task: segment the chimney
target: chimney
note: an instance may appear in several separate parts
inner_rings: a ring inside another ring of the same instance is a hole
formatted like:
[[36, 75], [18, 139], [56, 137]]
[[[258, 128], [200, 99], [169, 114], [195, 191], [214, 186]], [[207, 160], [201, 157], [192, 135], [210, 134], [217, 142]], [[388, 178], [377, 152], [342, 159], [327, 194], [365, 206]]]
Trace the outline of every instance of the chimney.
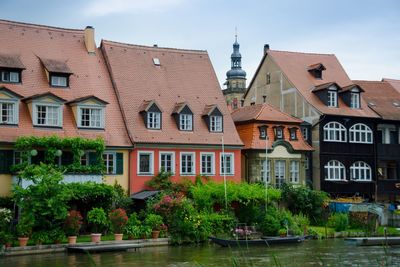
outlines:
[[264, 55], [267, 53], [270, 48], [269, 44], [265, 44], [264, 47]]
[[88, 53], [95, 53], [96, 51], [96, 46], [94, 32], [94, 28], [91, 26], [87, 26], [84, 31], [84, 37], [85, 45], [87, 49]]

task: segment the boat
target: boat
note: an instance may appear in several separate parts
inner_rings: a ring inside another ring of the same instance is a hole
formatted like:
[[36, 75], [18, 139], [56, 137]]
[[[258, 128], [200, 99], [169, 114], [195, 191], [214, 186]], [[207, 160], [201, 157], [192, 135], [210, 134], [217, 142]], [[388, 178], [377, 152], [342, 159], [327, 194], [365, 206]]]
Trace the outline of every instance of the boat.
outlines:
[[223, 247], [227, 247], [257, 245], [265, 245], [267, 246], [279, 244], [294, 244], [303, 242], [306, 239], [302, 236], [298, 236], [280, 237], [267, 237], [259, 239], [225, 239], [212, 236], [208, 238], [214, 243], [219, 245]]

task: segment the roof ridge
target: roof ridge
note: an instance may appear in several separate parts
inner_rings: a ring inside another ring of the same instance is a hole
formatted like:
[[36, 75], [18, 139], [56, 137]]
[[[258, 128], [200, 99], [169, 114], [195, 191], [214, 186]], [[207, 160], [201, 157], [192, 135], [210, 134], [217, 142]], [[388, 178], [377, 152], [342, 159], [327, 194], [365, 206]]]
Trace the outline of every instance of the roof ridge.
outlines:
[[297, 54], [314, 55], [324, 55], [335, 56], [336, 58], [336, 55], [334, 54], [321, 53], [311, 52], [303, 52], [295, 51], [279, 50], [267, 50], [269, 51], [283, 53], [290, 53]]
[[133, 44], [115, 41], [103, 39], [102, 38], [101, 43], [105, 42], [106, 43], [111, 43], [118, 46], [123, 46], [140, 48], [145, 49], [159, 50], [166, 51], [164, 50], [169, 50], [172, 52], [187, 52], [198, 53], [207, 54], [207, 50], [186, 49], [169, 47], [162, 47], [156, 46], [158, 47], [143, 45]]
[[9, 20], [0, 19], [0, 24], [5, 24], [23, 27], [40, 28], [44, 28], [49, 30], [62, 31], [79, 32], [83, 33], [84, 29], [77, 29], [67, 28], [52, 26], [47, 25], [30, 23], [24, 22], [20, 22]]
[[389, 83], [386, 81], [370, 80], [350, 80], [355, 83], [359, 82], [364, 83]]

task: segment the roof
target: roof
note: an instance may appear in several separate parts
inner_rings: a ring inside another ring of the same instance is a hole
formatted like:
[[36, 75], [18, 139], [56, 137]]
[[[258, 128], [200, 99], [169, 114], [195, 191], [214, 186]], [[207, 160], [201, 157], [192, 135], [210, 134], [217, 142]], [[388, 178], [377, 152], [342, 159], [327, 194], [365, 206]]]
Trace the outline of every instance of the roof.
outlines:
[[322, 70], [326, 70], [325, 66], [321, 63], [317, 63], [309, 65], [307, 69], [309, 70], [313, 70], [317, 69]]
[[67, 104], [71, 104], [78, 103], [88, 100], [93, 99], [105, 105], [109, 104], [109, 103], [93, 95], [88, 95], [90, 96], [86, 96], [78, 98], [75, 99], [67, 102]]
[[40, 58], [41, 61], [44, 66], [48, 72], [61, 73], [67, 74], [71, 74], [73, 73], [70, 69], [65, 61], [52, 59]]
[[303, 121], [288, 114], [283, 112], [271, 105], [266, 103], [264, 104], [260, 104], [247, 106], [236, 109], [232, 112], [232, 118], [235, 123], [252, 121], [267, 122], [272, 122], [295, 123], [302, 123]]
[[400, 91], [400, 80], [385, 78], [384, 78], [381, 80], [389, 83], [392, 85], [393, 89], [394, 87], [399, 93]]
[[[242, 145], [241, 141], [231, 118], [215, 73], [209, 57], [206, 51], [153, 47], [126, 44], [103, 40], [101, 47], [105, 56], [124, 115], [128, 130], [134, 143], [196, 144], [202, 144], [219, 145], [223, 136], [226, 145]], [[155, 100], [162, 110], [162, 128], [158, 130], [151, 130], [146, 128], [142, 117], [139, 113], [143, 100]], [[193, 113], [193, 122], [194, 128], [193, 132], [180, 131], [172, 115], [177, 102], [186, 102]], [[224, 116], [224, 133], [210, 133], [204, 119], [202, 117], [206, 105], [217, 105]], [[160, 62], [159, 66], [153, 63], [153, 58], [158, 58]]]
[[180, 102], [182, 103], [177, 103], [175, 104], [175, 108], [173, 109], [172, 114], [177, 114], [181, 113], [183, 109], [187, 106], [190, 110], [190, 106], [185, 102]]
[[136, 200], [145, 200], [158, 194], [161, 191], [159, 191], [144, 190], [133, 194], [129, 197]]
[[[361, 109], [352, 109], [345, 104], [340, 97], [338, 102], [339, 108], [330, 107], [326, 106], [312, 90], [319, 85], [331, 82], [335, 82], [342, 88], [352, 84], [352, 82], [334, 54], [327, 54], [309, 53], [269, 50], [261, 62], [248, 88], [250, 88], [266, 58], [268, 56], [276, 63], [290, 82], [296, 87], [300, 94], [304, 97], [306, 101], [322, 113], [326, 114], [361, 117], [379, 117], [372, 110], [368, 108], [367, 103], [361, 98]], [[308, 70], [309, 66], [317, 63], [321, 64], [327, 69], [323, 71], [322, 79], [318, 79], [312, 76]]]
[[[20, 104], [18, 127], [1, 126], [0, 142], [14, 142], [18, 136], [43, 136], [56, 134], [61, 137], [72, 137], [77, 136], [89, 138], [103, 137], [107, 146], [125, 147], [132, 146], [124, 124], [119, 105], [100, 49], [94, 54], [88, 54], [84, 41], [84, 30], [67, 29], [38, 25], [0, 20], [0, 44], [0, 55], [17, 55], [26, 69], [22, 73], [22, 83], [5, 85], [9, 90], [25, 97], [50, 92], [59, 97], [68, 101], [87, 96], [93, 95], [109, 103], [106, 108], [105, 115], [105, 129], [101, 131], [78, 129], [73, 114], [72, 108], [64, 105], [63, 114], [63, 129], [38, 128], [33, 126], [28, 107], [24, 102]], [[44, 68], [38, 56], [45, 58], [65, 61], [74, 74], [69, 77], [69, 88], [55, 88], [50, 86], [45, 73]]]
[[337, 87], [338, 91], [342, 90], [343, 89], [334, 82], [329, 82], [327, 83], [322, 84], [315, 86], [312, 90], [312, 92], [317, 92], [317, 91], [329, 89], [329, 87], [333, 86]]
[[66, 100], [56, 95], [51, 92], [44, 92], [46, 93], [37, 94], [27, 97], [23, 99], [22, 100], [22, 101], [27, 102], [31, 100], [32, 100], [44, 97], [52, 97], [56, 99], [60, 102], [66, 102]]
[[0, 67], [11, 68], [21, 69], [25, 69], [25, 67], [22, 63], [20, 59], [19, 55], [0, 54]]
[[[359, 86], [364, 90], [363, 97], [369, 104], [370, 108], [372, 109], [384, 119], [389, 120], [400, 120], [400, 94], [389, 82], [383, 81], [366, 81], [357, 80], [352, 81]], [[397, 103], [397, 107], [395, 103]]]

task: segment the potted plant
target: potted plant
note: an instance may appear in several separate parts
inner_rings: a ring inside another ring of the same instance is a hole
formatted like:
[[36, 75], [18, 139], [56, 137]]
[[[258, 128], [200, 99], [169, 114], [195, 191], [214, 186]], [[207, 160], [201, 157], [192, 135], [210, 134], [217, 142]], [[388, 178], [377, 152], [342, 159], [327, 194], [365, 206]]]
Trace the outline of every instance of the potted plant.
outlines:
[[282, 237], [286, 237], [287, 235], [287, 230], [283, 228], [279, 229], [279, 236]]
[[160, 233], [161, 227], [163, 224], [163, 219], [160, 215], [154, 214], [150, 214], [146, 217], [145, 221], [145, 225], [149, 226], [151, 228], [152, 232], [152, 238], [154, 239], [158, 238]]
[[101, 208], [94, 208], [88, 212], [87, 217], [88, 224], [91, 226], [92, 233], [91, 234], [91, 241], [97, 243], [99, 243], [101, 240], [102, 231], [105, 230], [108, 225], [108, 222], [107, 217], [105, 211]]
[[66, 219], [64, 225], [64, 230], [66, 234], [68, 237], [68, 244], [76, 244], [77, 235], [78, 235], [82, 225], [82, 222], [83, 218], [79, 211], [74, 210], [70, 210], [72, 211], [69, 211]]
[[3, 244], [6, 248], [11, 247], [12, 242], [13, 238], [12, 234], [6, 231], [1, 231], [0, 234], [0, 245]]
[[10, 225], [12, 218], [12, 213], [10, 209], [2, 208], [0, 208], [0, 244], [4, 244], [5, 247], [9, 247], [11, 246], [12, 238], [13, 238], [10, 230], [11, 230]]
[[142, 231], [141, 225], [127, 225], [125, 228], [124, 232], [126, 235], [127, 233], [128, 239], [132, 240], [133, 239], [139, 239], [141, 237]]
[[49, 240], [49, 237], [46, 231], [37, 231], [32, 234], [32, 239], [36, 245], [41, 245], [45, 242]]
[[141, 225], [140, 227], [140, 231], [142, 239], [147, 239], [152, 234], [152, 230], [150, 226], [145, 225]]
[[121, 241], [123, 237], [123, 235], [124, 229], [128, 221], [128, 218], [124, 209], [120, 208], [118, 209], [112, 210], [109, 214], [109, 218], [112, 230], [114, 232], [114, 236], [116, 241]]
[[19, 246], [23, 247], [27, 245], [29, 238], [30, 234], [31, 236], [33, 225], [33, 219], [31, 219], [23, 214], [22, 214], [16, 227], [17, 232], [19, 237], [18, 238], [19, 242]]

